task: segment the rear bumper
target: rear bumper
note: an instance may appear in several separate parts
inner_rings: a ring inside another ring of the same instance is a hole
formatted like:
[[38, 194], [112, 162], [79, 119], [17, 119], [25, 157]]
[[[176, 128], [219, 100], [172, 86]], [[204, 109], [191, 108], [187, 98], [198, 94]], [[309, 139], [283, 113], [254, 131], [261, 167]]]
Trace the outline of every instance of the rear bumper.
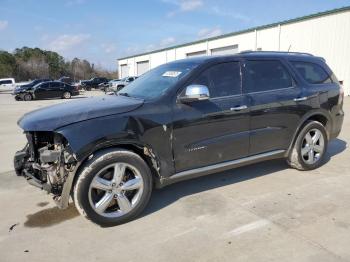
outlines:
[[338, 137], [341, 131], [344, 119], [344, 112], [345, 111], [341, 110], [334, 116], [333, 121], [332, 131], [330, 135], [330, 139], [334, 139], [334, 138]]

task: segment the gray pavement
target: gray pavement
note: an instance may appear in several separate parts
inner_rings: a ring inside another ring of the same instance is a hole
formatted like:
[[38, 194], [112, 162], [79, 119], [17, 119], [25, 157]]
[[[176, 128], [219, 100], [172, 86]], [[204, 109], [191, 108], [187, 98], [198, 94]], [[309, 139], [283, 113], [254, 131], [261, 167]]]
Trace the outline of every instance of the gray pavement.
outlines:
[[[179, 183], [154, 192], [147, 209], [138, 219], [127, 224], [111, 228], [101, 228], [83, 219], [72, 205], [66, 211], [58, 210], [54, 205], [50, 196], [30, 186], [21, 178], [16, 177], [12, 169], [12, 161], [13, 153], [24, 145], [24, 137], [16, 124], [17, 119], [24, 113], [49, 104], [64, 102], [64, 100], [52, 100], [25, 102], [17, 102], [8, 94], [0, 94], [0, 261], [137, 261], [299, 261], [350, 261], [350, 161], [350, 153], [346, 143], [350, 140], [350, 99], [346, 97], [345, 104], [346, 117], [341, 136], [330, 143], [325, 165], [318, 169], [310, 172], [301, 172], [289, 168], [283, 160], [275, 160]], [[102, 94], [86, 92], [85, 96]]]

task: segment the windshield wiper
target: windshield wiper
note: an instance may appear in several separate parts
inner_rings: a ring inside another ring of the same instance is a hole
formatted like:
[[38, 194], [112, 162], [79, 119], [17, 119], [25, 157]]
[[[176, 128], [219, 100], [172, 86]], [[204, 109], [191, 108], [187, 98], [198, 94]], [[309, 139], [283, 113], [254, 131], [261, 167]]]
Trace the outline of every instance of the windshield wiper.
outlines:
[[118, 93], [118, 95], [129, 97], [131, 96], [127, 93], [125, 92], [123, 93]]

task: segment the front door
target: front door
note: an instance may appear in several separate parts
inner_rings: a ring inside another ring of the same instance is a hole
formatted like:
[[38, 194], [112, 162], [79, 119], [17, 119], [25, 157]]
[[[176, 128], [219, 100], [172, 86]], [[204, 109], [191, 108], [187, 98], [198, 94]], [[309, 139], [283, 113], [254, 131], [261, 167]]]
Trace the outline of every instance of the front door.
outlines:
[[50, 90], [50, 86], [49, 82], [48, 82], [40, 84], [36, 88], [35, 86], [34, 92], [35, 98], [38, 99], [48, 98], [49, 96]]
[[176, 103], [174, 111], [173, 134], [173, 149], [176, 172], [207, 166], [240, 158], [247, 156], [249, 152], [249, 113], [247, 97], [242, 95], [241, 80], [241, 69], [239, 61], [230, 61], [213, 65], [199, 74], [191, 84], [198, 84], [207, 86], [210, 93], [210, 100], [198, 101], [188, 104]]

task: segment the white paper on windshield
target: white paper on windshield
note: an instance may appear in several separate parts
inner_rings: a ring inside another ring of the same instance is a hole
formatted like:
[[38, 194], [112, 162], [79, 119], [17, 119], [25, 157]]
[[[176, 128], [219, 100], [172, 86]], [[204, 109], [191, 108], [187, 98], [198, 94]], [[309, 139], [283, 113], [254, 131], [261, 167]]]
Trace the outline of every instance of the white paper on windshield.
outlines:
[[182, 72], [176, 71], [167, 71], [161, 76], [166, 77], [172, 77], [174, 78], [179, 76]]

